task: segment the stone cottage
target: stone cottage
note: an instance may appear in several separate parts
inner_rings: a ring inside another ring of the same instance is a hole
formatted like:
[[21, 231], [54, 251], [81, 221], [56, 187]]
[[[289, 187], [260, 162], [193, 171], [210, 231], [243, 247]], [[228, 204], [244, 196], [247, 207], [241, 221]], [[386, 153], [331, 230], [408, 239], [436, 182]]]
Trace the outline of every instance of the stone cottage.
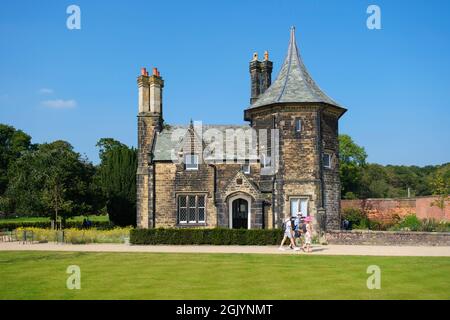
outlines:
[[[163, 120], [163, 111], [171, 111], [163, 109], [163, 93], [164, 81], [156, 67], [150, 76], [144, 67], [137, 81], [139, 90], [137, 196], [137, 225], [141, 228], [170, 227], [214, 227], [255, 229], [280, 227], [284, 218], [297, 215], [312, 216], [315, 223], [322, 222], [329, 229], [339, 229], [340, 195], [340, 183], [338, 161], [338, 120], [347, 111], [323, 92], [310, 76], [300, 56], [296, 43], [294, 27], [292, 28], [287, 54], [276, 80], [272, 84], [271, 77], [273, 66], [266, 51], [262, 62], [255, 53], [249, 66], [251, 82], [251, 93], [250, 104], [244, 111], [245, 125], [200, 125], [192, 122], [184, 127], [165, 124]], [[214, 148], [205, 147], [211, 136], [217, 140]], [[228, 147], [239, 145], [249, 152], [241, 152], [236, 148]], [[214, 151], [226, 149], [226, 154]]]

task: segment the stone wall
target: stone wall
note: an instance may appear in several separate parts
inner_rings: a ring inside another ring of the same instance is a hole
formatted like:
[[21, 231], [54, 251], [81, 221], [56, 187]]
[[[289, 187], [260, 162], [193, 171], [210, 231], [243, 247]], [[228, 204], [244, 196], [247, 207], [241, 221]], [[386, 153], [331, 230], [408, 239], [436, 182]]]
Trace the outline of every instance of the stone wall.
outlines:
[[[280, 134], [279, 149], [279, 165], [274, 184], [272, 210], [276, 220], [276, 225], [281, 226], [283, 218], [290, 215], [290, 197], [299, 197], [309, 199], [308, 207], [309, 213], [314, 219], [318, 209], [323, 206], [326, 210], [328, 228], [338, 228], [340, 224], [340, 181], [338, 161], [338, 115], [323, 111], [320, 105], [288, 105], [268, 107], [246, 113], [246, 117], [251, 120], [253, 129], [269, 129], [274, 128], [278, 129]], [[324, 170], [321, 165], [321, 155], [323, 151], [332, 155], [332, 167]], [[301, 120], [301, 132], [296, 132], [296, 120]]]
[[341, 189], [339, 169], [339, 152], [338, 129], [338, 117], [329, 113], [323, 112], [322, 115], [321, 127], [322, 133], [322, 152], [331, 155], [331, 168], [322, 168], [324, 194], [324, 207], [326, 210], [326, 224], [328, 229], [337, 229], [340, 225], [340, 209]]
[[153, 211], [153, 192], [153, 168], [150, 164], [149, 153], [154, 140], [155, 133], [161, 129], [162, 118], [161, 118], [160, 114], [156, 114], [147, 112], [141, 112], [138, 116], [138, 164], [136, 180], [137, 194], [136, 208], [137, 210], [137, 226], [141, 228], [151, 228], [153, 221], [151, 215]]
[[446, 208], [442, 210], [436, 206], [432, 206], [433, 201], [437, 201], [437, 197], [419, 197], [415, 198], [383, 199], [348, 200], [341, 200], [341, 206], [342, 210], [350, 208], [355, 208], [360, 209], [367, 213], [368, 217], [374, 220], [388, 222], [392, 220], [396, 216], [403, 217], [410, 214], [416, 214], [419, 219], [431, 218], [439, 221], [443, 220], [450, 221], [450, 202], [447, 202]]
[[450, 246], [450, 233], [415, 232], [400, 232], [378, 231], [354, 230], [352, 231], [329, 231], [326, 233], [326, 237], [328, 244], [341, 245], [383, 245], [390, 246], [388, 245], [406, 246], [410, 245], [419, 246]]

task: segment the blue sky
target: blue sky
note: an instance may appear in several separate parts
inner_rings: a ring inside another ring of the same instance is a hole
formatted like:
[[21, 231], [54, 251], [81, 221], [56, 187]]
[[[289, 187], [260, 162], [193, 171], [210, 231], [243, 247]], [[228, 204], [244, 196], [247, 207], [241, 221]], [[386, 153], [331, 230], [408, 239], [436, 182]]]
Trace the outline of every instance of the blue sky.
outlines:
[[[248, 64], [254, 51], [269, 50], [275, 77], [286, 53], [291, 25], [296, 25], [297, 41], [304, 61], [314, 79], [328, 95], [349, 109], [340, 122], [340, 132], [350, 134], [357, 143], [365, 147], [370, 161], [383, 164], [438, 164], [450, 161], [450, 34], [450, 1], [313, 0], [277, 1], [78, 1], [25, 1], [2, 1], [0, 11], [0, 122], [10, 124], [30, 134], [37, 143], [63, 139], [69, 141], [78, 151], [98, 163], [96, 143], [99, 138], [112, 137], [130, 145], [136, 145], [137, 86], [136, 81], [140, 68], [157, 66], [165, 80], [164, 103], [166, 123], [186, 123], [191, 119], [216, 124], [224, 123], [243, 124], [243, 110], [249, 103], [249, 83]], [[81, 30], [67, 30], [66, 25], [66, 9], [71, 3], [81, 7]], [[369, 30], [366, 26], [367, 8], [371, 3], [381, 7], [382, 30]]]

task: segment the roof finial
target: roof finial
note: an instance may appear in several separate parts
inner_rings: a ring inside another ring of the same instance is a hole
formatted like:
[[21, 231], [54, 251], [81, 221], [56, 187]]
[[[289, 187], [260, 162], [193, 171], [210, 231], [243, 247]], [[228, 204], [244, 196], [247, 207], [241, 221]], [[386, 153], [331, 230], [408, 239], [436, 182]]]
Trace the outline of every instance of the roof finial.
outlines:
[[290, 33], [290, 40], [291, 42], [295, 42], [295, 26], [291, 26]]

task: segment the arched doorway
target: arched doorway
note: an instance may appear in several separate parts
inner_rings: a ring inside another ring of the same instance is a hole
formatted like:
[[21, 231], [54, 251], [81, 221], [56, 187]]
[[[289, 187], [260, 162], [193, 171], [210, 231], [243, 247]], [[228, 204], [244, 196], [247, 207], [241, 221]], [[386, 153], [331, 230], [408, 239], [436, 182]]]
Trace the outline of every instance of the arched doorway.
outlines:
[[249, 205], [248, 201], [242, 198], [238, 198], [238, 199], [233, 200], [231, 204], [232, 214], [232, 229], [248, 229]]

